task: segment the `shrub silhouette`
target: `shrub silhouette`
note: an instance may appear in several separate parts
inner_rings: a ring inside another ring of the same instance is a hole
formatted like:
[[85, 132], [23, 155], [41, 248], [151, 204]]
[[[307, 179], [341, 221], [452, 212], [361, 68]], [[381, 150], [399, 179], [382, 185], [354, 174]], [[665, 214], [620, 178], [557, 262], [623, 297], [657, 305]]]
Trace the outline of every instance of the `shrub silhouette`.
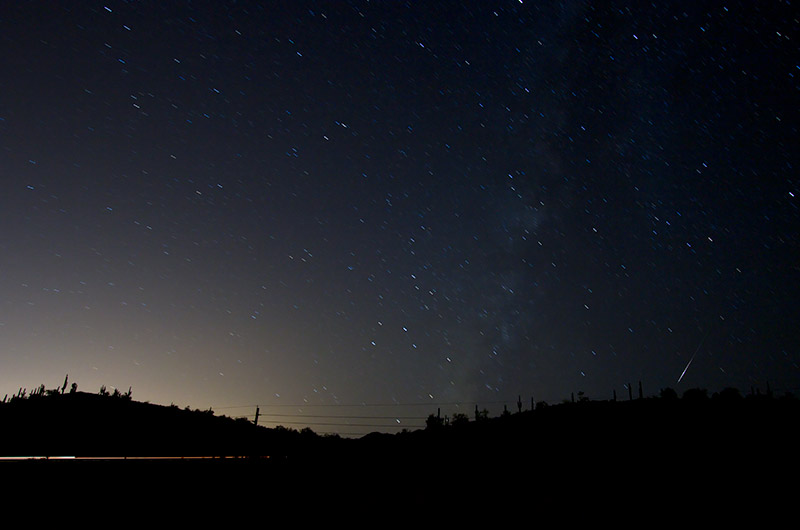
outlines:
[[469, 418], [466, 414], [462, 413], [454, 413], [452, 418], [451, 423], [454, 427], [463, 427], [469, 423]]
[[443, 419], [439, 416], [437, 416], [430, 414], [426, 420], [426, 430], [436, 430], [441, 429], [444, 425]]
[[678, 396], [677, 392], [673, 389], [669, 387], [661, 389], [660, 394], [659, 393], [660, 398], [667, 400], [677, 400]]
[[682, 397], [683, 400], [694, 402], [708, 400], [708, 393], [706, 389], [696, 388], [692, 388], [685, 391]]
[[737, 401], [743, 399], [743, 397], [738, 389], [729, 387], [728, 386], [714, 396], [719, 399], [725, 401]]

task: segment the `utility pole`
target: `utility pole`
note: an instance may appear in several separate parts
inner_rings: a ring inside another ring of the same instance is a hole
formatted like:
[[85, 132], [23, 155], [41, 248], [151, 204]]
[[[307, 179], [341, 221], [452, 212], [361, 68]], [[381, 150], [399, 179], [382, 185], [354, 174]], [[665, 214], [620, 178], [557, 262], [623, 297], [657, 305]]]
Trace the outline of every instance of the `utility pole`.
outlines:
[[257, 425], [259, 414], [259, 408], [257, 405], [255, 416], [254, 424]]

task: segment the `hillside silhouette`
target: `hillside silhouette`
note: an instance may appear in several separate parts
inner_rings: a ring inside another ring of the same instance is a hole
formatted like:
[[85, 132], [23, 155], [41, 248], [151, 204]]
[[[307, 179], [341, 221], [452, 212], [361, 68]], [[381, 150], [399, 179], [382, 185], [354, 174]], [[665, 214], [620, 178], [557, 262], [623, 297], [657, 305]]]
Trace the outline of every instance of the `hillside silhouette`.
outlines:
[[301, 432], [283, 428], [273, 429], [257, 426], [245, 419], [234, 419], [224, 416], [216, 416], [213, 412], [138, 402], [131, 399], [129, 394], [94, 394], [76, 391], [65, 393], [46, 391], [23, 397], [16, 397], [0, 405], [0, 424], [5, 432], [18, 434], [0, 439], [0, 456], [77, 457], [186, 457], [197, 456], [220, 457], [288, 457], [315, 450], [314, 444], [322, 439], [308, 429]]
[[[16, 463], [14, 470], [40, 477], [70, 474], [88, 482], [108, 473], [132, 487], [153, 487], [153, 476], [168, 476], [188, 492], [200, 487], [219, 488], [222, 483], [231, 495], [269, 494], [287, 501], [311, 494], [340, 503], [352, 497], [371, 503], [401, 502], [422, 506], [429, 502], [459, 502], [473, 495], [485, 502], [525, 503], [552, 509], [577, 502], [582, 505], [607, 508], [622, 500], [655, 507], [669, 500], [720, 506], [743, 502], [780, 507], [788, 504], [793, 492], [778, 479], [798, 472], [795, 427], [800, 416], [800, 401], [791, 396], [743, 395], [731, 388], [709, 396], [705, 390], [691, 389], [681, 397], [668, 388], [657, 397], [612, 401], [581, 400], [551, 405], [541, 403], [533, 409], [491, 418], [484, 412], [445, 419], [431, 413], [426, 429], [395, 434], [373, 433], [358, 439], [320, 436], [308, 429], [267, 428], [205, 411], [135, 402], [128, 394], [45, 391], [42, 386], [30, 395], [17, 395], [0, 403], [0, 456], [153, 457], [218, 457], [205, 461], [64, 463], [56, 460]], [[330, 486], [317, 490], [311, 486], [322, 482]]]

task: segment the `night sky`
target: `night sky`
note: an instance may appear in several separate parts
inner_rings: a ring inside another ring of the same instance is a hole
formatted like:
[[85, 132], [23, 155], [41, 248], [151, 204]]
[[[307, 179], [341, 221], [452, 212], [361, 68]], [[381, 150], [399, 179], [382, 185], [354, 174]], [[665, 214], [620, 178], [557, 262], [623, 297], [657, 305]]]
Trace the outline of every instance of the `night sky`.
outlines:
[[456, 1], [108, 2], [3, 2], [0, 21], [0, 396], [25, 388], [61, 386], [66, 373], [83, 391], [132, 387], [134, 399], [252, 416], [259, 404], [264, 424], [346, 433], [418, 427], [430, 412], [516, 409], [517, 397], [558, 402], [578, 391], [593, 399], [608, 399], [641, 380], [646, 394], [697, 387], [800, 391], [800, 341], [797, 304], [800, 284], [800, 133], [800, 21], [791, 2], [615, 2]]

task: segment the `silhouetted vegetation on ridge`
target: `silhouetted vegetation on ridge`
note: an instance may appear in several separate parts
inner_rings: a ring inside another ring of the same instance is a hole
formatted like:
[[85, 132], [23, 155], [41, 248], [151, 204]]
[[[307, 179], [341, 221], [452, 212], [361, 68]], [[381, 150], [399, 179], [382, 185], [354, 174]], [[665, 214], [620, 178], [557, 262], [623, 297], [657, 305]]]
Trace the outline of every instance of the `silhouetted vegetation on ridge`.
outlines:
[[283, 428], [270, 429], [255, 425], [246, 419], [235, 419], [224, 416], [216, 416], [212, 410], [181, 409], [174, 405], [166, 406], [137, 402], [132, 399], [132, 390], [109, 392], [104, 385], [97, 394], [80, 392], [74, 383], [68, 393], [64, 393], [64, 388], [48, 390], [42, 385], [29, 393], [24, 389], [0, 402], [0, 430], [14, 435], [0, 437], [0, 456], [64, 456], [118, 457], [151, 456], [289, 457], [313, 450], [313, 445], [323, 439], [308, 429], [301, 431]]
[[428, 416], [425, 429], [389, 434], [375, 432], [357, 439], [318, 435], [310, 429], [266, 428], [246, 420], [214, 415], [213, 411], [134, 402], [132, 393], [102, 390], [97, 395], [78, 391], [74, 383], [68, 392], [66, 384], [52, 391], [41, 386], [29, 393], [24, 389], [0, 402], [0, 456], [50, 456], [65, 455], [98, 457], [173, 456], [249, 457], [240, 459], [127, 461], [124, 465], [92, 461], [74, 467], [51, 460], [3, 468], [20, 471], [37, 483], [57, 479], [72, 469], [85, 490], [106, 477], [125, 482], [128, 490], [148, 491], [161, 480], [171, 493], [176, 484], [195, 495], [207, 495], [207, 491], [228, 492], [237, 502], [242, 494], [263, 500], [263, 491], [277, 498], [297, 501], [316, 491], [332, 502], [386, 503], [401, 498], [422, 502], [457, 503], [479, 491], [478, 501], [501, 502], [552, 510], [597, 507], [657, 505], [664, 500], [700, 499], [725, 507], [737, 502], [782, 502], [788, 493], [774, 478], [798, 471], [794, 427], [800, 417], [800, 402], [791, 395], [776, 397], [771, 393], [742, 395], [737, 389], [725, 389], [710, 395], [705, 389], [689, 389], [680, 398], [674, 389], [662, 389], [658, 396], [594, 402], [582, 394], [558, 404], [537, 403], [534, 410], [523, 410], [520, 401], [514, 414], [507, 409], [495, 418], [476, 406], [474, 414], [456, 413], [450, 418], [435, 414]]
[[440, 453], [454, 459], [529, 462], [544, 454], [615, 455], [629, 459], [669, 447], [669, 451], [662, 460], [674, 463], [683, 458], [690, 458], [698, 440], [704, 448], [716, 444], [718, 454], [731, 454], [743, 448], [780, 447], [789, 434], [785, 427], [800, 417], [800, 404], [791, 394], [776, 398], [771, 393], [743, 395], [737, 390], [728, 388], [709, 396], [705, 389], [688, 389], [680, 398], [674, 389], [662, 389], [658, 396], [620, 401], [592, 401], [579, 391], [578, 396], [559, 404], [537, 403], [535, 410], [522, 411], [521, 401], [515, 414], [505, 408], [500, 416], [492, 418], [476, 406], [473, 419], [461, 412], [450, 417], [430, 414], [424, 430], [387, 434], [374, 433], [358, 439], [344, 439], [337, 436], [319, 436], [310, 429], [266, 428], [246, 420], [214, 415], [212, 410], [196, 410], [134, 402], [131, 390], [109, 392], [104, 385], [98, 394], [79, 392], [74, 382], [67, 393], [68, 380], [59, 388], [48, 390], [42, 385], [29, 393], [24, 389], [0, 402], [0, 426], [7, 435], [0, 439], [0, 455], [149, 456], [217, 456], [268, 457], [298, 460], [381, 458], [424, 460]]

